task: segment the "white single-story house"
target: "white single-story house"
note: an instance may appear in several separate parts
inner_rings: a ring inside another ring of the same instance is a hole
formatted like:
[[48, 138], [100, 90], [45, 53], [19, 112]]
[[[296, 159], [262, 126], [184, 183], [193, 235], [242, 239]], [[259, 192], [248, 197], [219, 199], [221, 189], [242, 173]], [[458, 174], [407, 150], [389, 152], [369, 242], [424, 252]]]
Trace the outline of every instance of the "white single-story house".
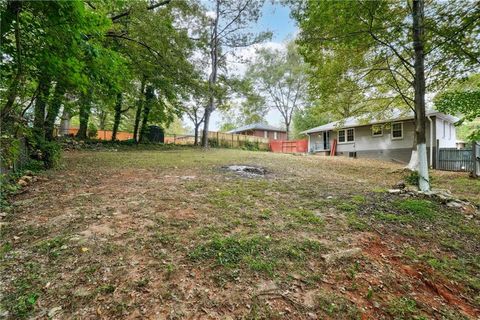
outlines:
[[[381, 120], [364, 117], [352, 117], [342, 120], [333, 122], [301, 132], [308, 136], [308, 152], [324, 155], [330, 155], [331, 149], [335, 139], [337, 143], [335, 155], [363, 158], [374, 158], [407, 163], [410, 159], [414, 138], [414, 119], [413, 112], [403, 112], [399, 110], [395, 110]], [[456, 148], [456, 129], [454, 124], [459, 118], [429, 109], [426, 113], [426, 133], [429, 164], [433, 164], [435, 160], [435, 148]]]

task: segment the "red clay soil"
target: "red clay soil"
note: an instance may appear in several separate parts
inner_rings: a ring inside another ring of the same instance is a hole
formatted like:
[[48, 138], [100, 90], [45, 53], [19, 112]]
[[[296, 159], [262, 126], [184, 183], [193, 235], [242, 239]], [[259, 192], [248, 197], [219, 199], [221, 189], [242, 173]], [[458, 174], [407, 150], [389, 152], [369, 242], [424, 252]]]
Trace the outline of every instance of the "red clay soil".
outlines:
[[429, 267], [420, 263], [413, 265], [405, 264], [399, 256], [393, 251], [387, 247], [386, 243], [393, 244], [399, 244], [403, 242], [401, 238], [383, 234], [381, 239], [379, 235], [370, 234], [370, 236], [363, 239], [360, 245], [364, 254], [372, 260], [384, 265], [387, 264], [393, 269], [395, 274], [402, 275], [402, 281], [409, 283], [413, 286], [416, 296], [416, 300], [430, 306], [434, 309], [440, 307], [442, 303], [446, 303], [459, 309], [464, 316], [473, 319], [480, 319], [480, 310], [471, 305], [462, 295], [463, 290], [454, 284], [436, 274], [434, 279], [434, 271]]

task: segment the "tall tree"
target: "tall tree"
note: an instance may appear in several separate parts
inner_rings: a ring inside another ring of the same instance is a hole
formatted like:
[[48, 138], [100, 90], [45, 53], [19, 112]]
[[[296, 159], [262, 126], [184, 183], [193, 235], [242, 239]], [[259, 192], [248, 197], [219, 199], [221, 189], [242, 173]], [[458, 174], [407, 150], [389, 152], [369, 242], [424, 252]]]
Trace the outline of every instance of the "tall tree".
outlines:
[[293, 42], [289, 42], [286, 47], [286, 50], [266, 49], [262, 49], [257, 52], [257, 58], [247, 69], [246, 77], [252, 81], [253, 85], [259, 95], [263, 97], [269, 107], [278, 111], [282, 116], [287, 133], [287, 138], [290, 138], [290, 128], [294, 113], [304, 106], [307, 86], [306, 71], [306, 67], [301, 56], [299, 55]]
[[[387, 110], [393, 106], [412, 110], [415, 114], [416, 125], [415, 144], [412, 153], [412, 159], [426, 160], [425, 141], [425, 92], [434, 92], [444, 87], [451, 81], [473, 68], [472, 61], [466, 54], [459, 54], [449, 40], [457, 35], [462, 34], [458, 39], [464, 39], [469, 52], [475, 52], [479, 45], [470, 42], [478, 37], [479, 28], [471, 26], [478, 20], [480, 8], [467, 1], [445, 2], [433, 1], [425, 8], [423, 1], [403, 2], [377, 1], [333, 2], [320, 2], [312, 0], [298, 6], [294, 5], [294, 16], [298, 19], [301, 30], [299, 41], [306, 62], [320, 67], [325, 59], [317, 59], [314, 55], [326, 56], [350, 50], [355, 58], [359, 52], [361, 58], [347, 69], [339, 70], [336, 74], [336, 78], [348, 77], [353, 79], [358, 88], [362, 102], [373, 99], [383, 102], [379, 104]], [[428, 190], [428, 172], [425, 166], [417, 161], [412, 161], [414, 169], [420, 170], [420, 183], [423, 190]]]
[[[434, 100], [436, 108], [441, 112], [448, 113], [460, 116], [461, 118], [458, 125], [471, 121], [472, 124], [467, 137], [468, 139], [473, 141], [480, 140], [480, 126], [478, 126], [478, 121], [480, 121], [480, 74], [474, 74], [465, 79], [462, 79], [453, 84], [446, 90], [438, 93]], [[475, 120], [477, 121], [477, 126], [473, 125]]]
[[210, 120], [210, 116], [219, 104], [218, 93], [219, 79], [221, 75], [221, 66], [225, 65], [227, 56], [233, 54], [232, 50], [242, 47], [247, 47], [265, 40], [271, 36], [269, 32], [254, 34], [250, 30], [250, 24], [258, 21], [260, 15], [264, 0], [213, 0], [213, 6], [211, 14], [211, 23], [209, 33], [209, 40], [208, 44], [210, 65], [210, 73], [208, 77], [209, 89], [209, 95], [208, 104], [205, 109], [205, 115], [202, 139], [202, 147], [208, 147], [208, 136]]

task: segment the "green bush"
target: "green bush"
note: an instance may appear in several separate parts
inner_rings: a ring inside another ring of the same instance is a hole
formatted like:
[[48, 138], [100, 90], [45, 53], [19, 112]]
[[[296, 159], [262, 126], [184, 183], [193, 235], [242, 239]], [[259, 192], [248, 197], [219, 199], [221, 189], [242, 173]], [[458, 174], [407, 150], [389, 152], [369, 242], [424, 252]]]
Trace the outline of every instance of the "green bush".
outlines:
[[30, 152], [30, 157], [35, 160], [43, 162], [45, 168], [49, 169], [54, 167], [58, 165], [60, 161], [61, 155], [61, 150], [60, 146], [57, 142], [53, 141], [47, 141], [42, 137], [34, 134], [32, 137], [29, 137], [28, 141]]
[[243, 144], [242, 149], [245, 150], [255, 151], [259, 151], [260, 149], [258, 141], [252, 142], [247, 140], [243, 142]]
[[[419, 175], [418, 171], [412, 171], [404, 178], [407, 184], [415, 186], [417, 186], [418, 188], [420, 175]], [[429, 178], [431, 184], [432, 181], [432, 176], [430, 173]]]
[[405, 177], [405, 180], [407, 184], [415, 186], [418, 186], [419, 182], [419, 174], [417, 171], [413, 171]]
[[87, 134], [88, 138], [92, 139], [96, 139], [97, 137], [98, 130], [96, 126], [93, 122], [89, 122], [88, 127]]
[[0, 139], [0, 165], [3, 169], [7, 169], [7, 170], [12, 168], [19, 158], [21, 153], [20, 150], [20, 140], [15, 138], [6, 136], [2, 136]]
[[217, 139], [215, 138], [208, 138], [208, 144], [209, 146], [214, 148], [219, 147], [219, 144]]

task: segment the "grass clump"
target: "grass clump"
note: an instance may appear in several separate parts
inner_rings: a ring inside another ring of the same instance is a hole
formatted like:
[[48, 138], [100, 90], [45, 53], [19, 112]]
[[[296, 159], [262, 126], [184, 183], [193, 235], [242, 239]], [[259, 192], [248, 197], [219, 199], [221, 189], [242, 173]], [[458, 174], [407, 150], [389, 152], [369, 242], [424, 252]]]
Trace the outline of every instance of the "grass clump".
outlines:
[[337, 205], [337, 208], [342, 211], [347, 212], [353, 212], [357, 211], [358, 208], [356, 204], [347, 203], [345, 202], [346, 203], [341, 203]]
[[397, 208], [402, 210], [413, 215], [414, 218], [431, 220], [435, 217], [436, 213], [435, 211], [435, 207], [433, 203], [427, 200], [419, 199], [407, 199], [405, 200], [396, 202], [395, 204]]
[[54, 258], [58, 257], [61, 253], [62, 249], [62, 246], [64, 246], [66, 242], [66, 238], [59, 236], [53, 238], [45, 240], [37, 244], [36, 249], [41, 253], [47, 254], [50, 258]]
[[329, 316], [334, 317], [340, 315], [345, 315], [341, 318], [350, 319], [361, 319], [361, 314], [357, 307], [353, 303], [346, 299], [340, 296], [333, 294], [323, 293], [316, 297], [316, 308], [323, 312]]
[[374, 217], [379, 220], [387, 222], [396, 223], [408, 223], [418, 221], [432, 221], [437, 217], [435, 205], [431, 202], [427, 200], [419, 199], [407, 199], [403, 200], [399, 200], [392, 203], [393, 207], [391, 212], [388, 212], [377, 210], [374, 213]]
[[32, 263], [26, 263], [24, 272], [14, 280], [12, 289], [2, 298], [1, 302], [0, 311], [4, 308], [9, 311], [11, 316], [18, 319], [28, 318], [35, 307], [37, 301], [40, 296], [40, 289], [42, 285], [40, 280], [39, 271], [39, 265]]
[[348, 226], [354, 230], [361, 231], [365, 231], [369, 229], [369, 228], [368, 224], [359, 217], [356, 213], [350, 212], [346, 215]]
[[400, 297], [394, 299], [389, 302], [387, 310], [392, 315], [394, 319], [427, 319], [417, 314], [419, 313], [417, 303], [416, 301], [408, 297]]
[[298, 223], [302, 224], [323, 225], [323, 220], [313, 212], [311, 210], [303, 209], [291, 209], [286, 211], [286, 214], [294, 218]]
[[242, 238], [235, 236], [231, 236], [227, 237], [216, 237], [209, 242], [196, 248], [194, 251], [189, 254], [190, 258], [195, 260], [208, 259], [214, 259], [217, 264], [223, 266], [236, 266], [242, 262], [245, 258], [259, 258], [267, 253], [271, 244], [271, 240], [265, 237], [257, 236], [249, 238]]
[[274, 240], [268, 237], [256, 235], [251, 237], [244, 237], [236, 235], [230, 236], [215, 236], [212, 240], [197, 247], [188, 255], [191, 260], [213, 260], [216, 265], [228, 268], [237, 268], [246, 267], [255, 272], [263, 272], [272, 276], [281, 264], [282, 266], [286, 260], [296, 262], [303, 262], [309, 257], [325, 251], [323, 246], [319, 243], [312, 240], [294, 241], [286, 242], [279, 240]]

